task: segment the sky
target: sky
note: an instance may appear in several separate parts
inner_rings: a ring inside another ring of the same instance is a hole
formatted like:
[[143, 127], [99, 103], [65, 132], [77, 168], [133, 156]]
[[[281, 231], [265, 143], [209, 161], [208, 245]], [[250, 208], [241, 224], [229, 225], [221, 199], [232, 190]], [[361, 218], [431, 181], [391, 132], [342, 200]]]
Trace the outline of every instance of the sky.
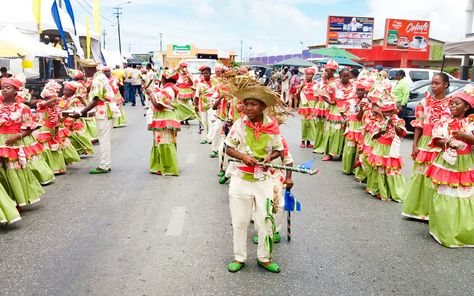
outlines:
[[[167, 44], [187, 45], [194, 44], [199, 48], [206, 48], [222, 50], [235, 50], [239, 55], [242, 41], [243, 57], [281, 54], [298, 53], [309, 45], [326, 43], [327, 15], [354, 16], [371, 16], [375, 18], [375, 38], [382, 37], [386, 18], [431, 20], [431, 37], [446, 41], [454, 41], [464, 37], [466, 0], [325, 0], [178, 0], [131, 0], [130, 4], [122, 4], [121, 26], [122, 48], [123, 52], [142, 53], [159, 49], [159, 34], [163, 33], [163, 48]], [[111, 8], [127, 0], [101, 0], [101, 28], [106, 30], [106, 49], [118, 51], [118, 43], [116, 19]], [[70, 0], [76, 15], [76, 20], [84, 23], [86, 12], [92, 12], [92, 0]]]

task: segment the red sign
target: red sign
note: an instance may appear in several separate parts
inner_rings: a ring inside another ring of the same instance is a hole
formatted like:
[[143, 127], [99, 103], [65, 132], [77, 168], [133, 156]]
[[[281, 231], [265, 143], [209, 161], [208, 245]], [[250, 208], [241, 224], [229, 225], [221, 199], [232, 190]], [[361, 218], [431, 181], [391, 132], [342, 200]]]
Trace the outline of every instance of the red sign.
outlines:
[[429, 33], [430, 23], [429, 21], [413, 20], [387, 19], [386, 22], [384, 38], [384, 49], [389, 50], [416, 51], [428, 51], [429, 47], [428, 40], [429, 42]]

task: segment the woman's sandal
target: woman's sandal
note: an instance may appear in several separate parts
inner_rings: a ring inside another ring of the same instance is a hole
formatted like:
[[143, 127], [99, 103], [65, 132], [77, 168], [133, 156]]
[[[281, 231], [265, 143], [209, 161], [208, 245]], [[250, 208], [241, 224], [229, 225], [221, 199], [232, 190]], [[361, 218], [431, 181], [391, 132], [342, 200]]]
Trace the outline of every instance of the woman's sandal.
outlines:
[[257, 264], [261, 267], [273, 273], [280, 273], [281, 270], [280, 269], [279, 265], [273, 262], [269, 263], [271, 264], [266, 265], [262, 262], [260, 262], [257, 258]]
[[230, 263], [229, 263], [228, 267], [228, 271], [234, 273], [240, 271], [244, 266], [246, 264], [235, 260]]

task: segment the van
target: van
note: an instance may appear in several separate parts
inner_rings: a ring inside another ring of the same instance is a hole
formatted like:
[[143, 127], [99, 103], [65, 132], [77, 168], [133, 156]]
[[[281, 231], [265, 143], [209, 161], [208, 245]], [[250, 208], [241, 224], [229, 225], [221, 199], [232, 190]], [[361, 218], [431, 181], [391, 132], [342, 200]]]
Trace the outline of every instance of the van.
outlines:
[[[388, 78], [393, 81], [397, 71], [400, 70], [406, 71], [405, 72], [407, 80], [410, 85], [417, 81], [424, 80], [431, 80], [434, 75], [435, 74], [441, 72], [438, 70], [429, 69], [413, 68], [394, 68], [389, 71]], [[455, 78], [447, 73], [446, 73], [449, 77], [451, 79], [455, 79]]]

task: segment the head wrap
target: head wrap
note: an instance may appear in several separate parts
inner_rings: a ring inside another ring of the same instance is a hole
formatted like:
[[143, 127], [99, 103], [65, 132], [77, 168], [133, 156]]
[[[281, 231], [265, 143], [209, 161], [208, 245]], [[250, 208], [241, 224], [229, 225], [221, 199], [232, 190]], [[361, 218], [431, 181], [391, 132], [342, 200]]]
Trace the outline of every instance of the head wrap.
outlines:
[[379, 97], [379, 102], [378, 104], [382, 112], [388, 111], [392, 111], [397, 109], [395, 98], [392, 94], [386, 92]]
[[179, 67], [184, 68], [188, 66], [187, 62], [183, 60], [183, 61], [180, 62]]
[[452, 98], [458, 98], [464, 101], [469, 104], [471, 108], [474, 108], [474, 87], [470, 86], [472, 85], [467, 85], [464, 89], [464, 90], [455, 94]]
[[239, 71], [238, 69], [239, 74], [244, 74], [248, 73], [248, 71], [247, 67], [243, 66], [239, 67]]
[[63, 83], [64, 87], [65, 88], [69, 89], [74, 92], [76, 92], [77, 89], [80, 85], [80, 83], [73, 81], [68, 81]]
[[200, 66], [198, 70], [201, 72], [202, 72], [207, 69], [210, 70], [212, 69], [207, 65], [203, 65], [201, 66]]
[[82, 79], [84, 76], [84, 75], [83, 71], [75, 69], [68, 68], [67, 71], [68, 76], [76, 80]]
[[215, 70], [216, 71], [223, 71], [224, 70], [224, 66], [222, 65], [216, 65]]
[[163, 77], [166, 79], [173, 79], [177, 80], [179, 79], [179, 75], [176, 69], [170, 68], [163, 73]]
[[49, 80], [44, 87], [40, 95], [41, 95], [42, 98], [47, 98], [55, 96], [57, 96], [62, 87], [61, 86], [56, 80]]
[[11, 85], [12, 86], [18, 90], [23, 86], [23, 82], [15, 77], [11, 77], [7, 78], [2, 78], [1, 81], [1, 86], [3, 86], [5, 84]]
[[325, 67], [325, 69], [331, 69], [335, 71], [338, 70], [339, 66], [338, 63], [331, 59], [331, 60], [328, 61]]
[[309, 68], [305, 68], [304, 71], [305, 74], [309, 74], [314, 75], [316, 71], [317, 70], [313, 67], [307, 67]]

